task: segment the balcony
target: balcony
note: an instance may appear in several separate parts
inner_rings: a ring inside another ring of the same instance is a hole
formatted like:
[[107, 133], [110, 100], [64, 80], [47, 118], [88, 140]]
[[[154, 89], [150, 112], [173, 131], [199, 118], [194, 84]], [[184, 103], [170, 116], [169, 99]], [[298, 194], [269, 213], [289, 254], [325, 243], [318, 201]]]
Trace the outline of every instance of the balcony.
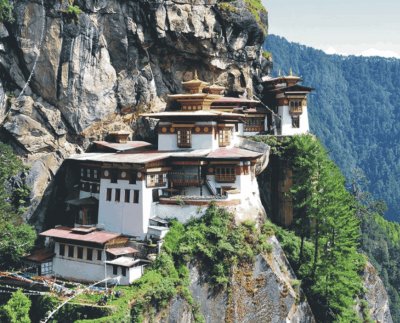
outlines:
[[215, 174], [215, 179], [217, 182], [226, 183], [234, 183], [236, 180], [236, 175], [234, 174]]
[[195, 173], [175, 172], [170, 172], [169, 175], [169, 179], [172, 184], [173, 187], [184, 187], [197, 186], [201, 186], [203, 182], [202, 178], [197, 174]]
[[180, 195], [176, 195], [171, 197], [160, 197], [159, 203], [163, 205], [175, 205], [180, 207], [189, 206], [207, 206], [212, 202], [219, 206], [234, 206], [240, 204], [240, 199], [236, 198], [228, 198], [228, 196], [223, 196], [219, 195], [215, 196], [194, 196]]
[[290, 109], [290, 114], [293, 115], [299, 115], [303, 113], [303, 107], [301, 106], [291, 106]]
[[259, 126], [251, 125], [245, 125], [244, 130], [244, 132], [263, 132], [264, 130], [264, 126], [260, 125]]

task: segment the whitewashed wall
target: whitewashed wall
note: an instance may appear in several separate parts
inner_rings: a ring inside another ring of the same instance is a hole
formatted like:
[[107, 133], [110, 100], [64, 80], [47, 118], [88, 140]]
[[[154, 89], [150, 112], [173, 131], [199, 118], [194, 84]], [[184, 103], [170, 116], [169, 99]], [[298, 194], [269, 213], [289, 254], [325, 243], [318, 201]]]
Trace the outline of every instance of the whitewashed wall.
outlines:
[[285, 105], [287, 106], [280, 106], [278, 109], [278, 113], [281, 118], [281, 135], [295, 135], [304, 134], [309, 132], [309, 124], [307, 108], [306, 106], [303, 106], [303, 112], [300, 116], [300, 127], [298, 128], [293, 128], [292, 125], [292, 120], [291, 116], [289, 112], [289, 106]]
[[[147, 188], [145, 180], [136, 182], [136, 184], [129, 184], [129, 180], [118, 180], [117, 183], [111, 183], [110, 179], [101, 179], [100, 186], [99, 211], [98, 224], [106, 230], [133, 236], [143, 239], [146, 234], [152, 210], [152, 188]], [[121, 189], [121, 194], [119, 203], [115, 201], [115, 189], [117, 188]], [[139, 190], [139, 203], [133, 204], [134, 190]], [[125, 189], [131, 190], [130, 194], [130, 203], [124, 202], [125, 194]], [[113, 188], [111, 201], [106, 201], [107, 188]]]

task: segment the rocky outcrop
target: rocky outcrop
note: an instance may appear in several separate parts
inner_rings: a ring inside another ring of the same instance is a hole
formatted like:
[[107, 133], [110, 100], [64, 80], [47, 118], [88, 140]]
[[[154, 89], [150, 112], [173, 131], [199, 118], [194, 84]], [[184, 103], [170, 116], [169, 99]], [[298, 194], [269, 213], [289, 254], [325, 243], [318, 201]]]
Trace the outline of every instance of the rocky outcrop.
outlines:
[[377, 271], [370, 262], [367, 262], [364, 269], [363, 276], [363, 283], [365, 292], [362, 299], [358, 301], [357, 309], [359, 313], [360, 317], [365, 318], [365, 315], [374, 321], [374, 322], [391, 323], [393, 322], [390, 311], [389, 306], [389, 300], [387, 292], [382, 281], [378, 275]]
[[[215, 292], [203, 280], [196, 265], [190, 268], [190, 288], [194, 301], [199, 305], [199, 309], [206, 322], [245, 322], [249, 323], [268, 322], [295, 322], [314, 323], [315, 319], [308, 304], [301, 295], [296, 278], [279, 243], [274, 236], [268, 240], [272, 247], [271, 253], [264, 255], [258, 255], [253, 265], [243, 265], [233, 268], [229, 291]], [[157, 322], [195, 322], [188, 308], [188, 303], [179, 298], [174, 298], [171, 302], [169, 307], [158, 316]]]
[[164, 109], [166, 105], [166, 94], [182, 91], [180, 81], [193, 77], [193, 73], [196, 68], [201, 78], [207, 81], [215, 81], [227, 87], [229, 93], [252, 94], [266, 64], [260, 52], [265, 33], [260, 26], [267, 23], [265, 12], [255, 18], [249, 9], [246, 1], [240, 0], [230, 2], [235, 11], [219, 6], [216, 0], [167, 0], [163, 1], [147, 0], [129, 1], [107, 0], [78, 0], [74, 2], [83, 12], [77, 16], [68, 12], [69, 1], [65, 0], [22, 0], [14, 3], [15, 22], [0, 24], [0, 128], [3, 139], [12, 144], [31, 169], [29, 176], [32, 192], [32, 206], [27, 216], [29, 219], [64, 157], [88, 146], [90, 140], [101, 139], [108, 130], [128, 130], [137, 132], [137, 139], [151, 134], [155, 124], [150, 120], [138, 120], [138, 114], [143, 111]]

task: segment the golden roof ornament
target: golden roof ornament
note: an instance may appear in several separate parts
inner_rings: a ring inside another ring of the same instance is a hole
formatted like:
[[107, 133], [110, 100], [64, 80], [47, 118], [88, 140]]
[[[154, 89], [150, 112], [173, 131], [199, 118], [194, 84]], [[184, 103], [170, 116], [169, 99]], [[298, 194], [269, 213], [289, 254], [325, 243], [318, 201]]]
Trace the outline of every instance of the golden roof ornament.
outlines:
[[203, 81], [198, 78], [198, 74], [196, 69], [194, 72], [194, 79], [190, 80], [191, 81], [182, 82], [182, 85], [184, 89], [188, 92], [192, 94], [202, 93], [203, 88], [209, 85], [209, 83]]

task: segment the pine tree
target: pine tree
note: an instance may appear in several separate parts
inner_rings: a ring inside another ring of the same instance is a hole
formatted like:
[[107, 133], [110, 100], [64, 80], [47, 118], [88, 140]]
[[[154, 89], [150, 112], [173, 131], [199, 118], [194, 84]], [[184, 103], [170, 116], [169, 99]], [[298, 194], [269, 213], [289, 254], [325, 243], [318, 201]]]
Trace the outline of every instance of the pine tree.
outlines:
[[[344, 178], [336, 166], [329, 158], [326, 151], [318, 141], [313, 136], [295, 136], [287, 149], [292, 162], [294, 182], [292, 191], [297, 221], [296, 226], [302, 241], [299, 258], [299, 264], [306, 286], [318, 309], [317, 317], [325, 322], [334, 321], [344, 321], [348, 322], [357, 321], [357, 317], [354, 310], [355, 300], [362, 287], [361, 279], [358, 273], [363, 263], [363, 259], [357, 251], [360, 236], [359, 221], [355, 214], [354, 201], [352, 197], [346, 190]], [[304, 239], [312, 240], [314, 248], [313, 257], [311, 264], [302, 264]]]
[[31, 306], [31, 302], [29, 298], [23, 294], [22, 290], [18, 290], [13, 293], [11, 298], [3, 308], [8, 320], [12, 323], [30, 323], [31, 321], [29, 317], [29, 311]]

